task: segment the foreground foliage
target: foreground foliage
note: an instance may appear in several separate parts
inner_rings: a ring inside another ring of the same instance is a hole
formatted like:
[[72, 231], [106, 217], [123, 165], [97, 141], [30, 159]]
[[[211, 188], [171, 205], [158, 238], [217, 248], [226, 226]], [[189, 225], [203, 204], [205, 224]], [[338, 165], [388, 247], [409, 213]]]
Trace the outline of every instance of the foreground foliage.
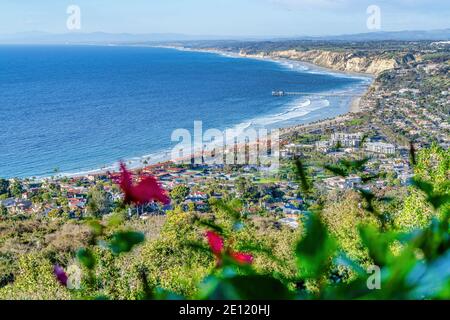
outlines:
[[[179, 208], [168, 214], [161, 229], [150, 233], [139, 222], [134, 225], [125, 218], [125, 210], [100, 220], [91, 219], [83, 223], [91, 230], [74, 254], [63, 259], [45, 257], [45, 252], [28, 254], [19, 259], [17, 276], [13, 282], [0, 290], [0, 298], [13, 299], [437, 299], [450, 299], [450, 249], [449, 152], [435, 147], [413, 155], [416, 175], [400, 212], [385, 212], [385, 203], [394, 200], [383, 198], [364, 189], [351, 191], [338, 201], [321, 203], [311, 196], [312, 184], [300, 159], [295, 162], [294, 171], [309, 211], [302, 219], [298, 231], [277, 225], [275, 218], [249, 215], [245, 203], [238, 200], [212, 202], [210, 214], [186, 212]], [[347, 161], [325, 168], [343, 176], [362, 171], [366, 160]], [[54, 263], [63, 262], [64, 268], [56, 269]]]

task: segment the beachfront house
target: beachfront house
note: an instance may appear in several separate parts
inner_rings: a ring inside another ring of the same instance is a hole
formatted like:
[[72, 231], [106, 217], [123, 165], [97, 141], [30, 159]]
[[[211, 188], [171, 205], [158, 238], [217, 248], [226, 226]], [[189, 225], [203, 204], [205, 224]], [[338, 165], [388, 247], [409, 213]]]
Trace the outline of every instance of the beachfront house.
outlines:
[[11, 213], [15, 214], [22, 213], [28, 210], [32, 207], [32, 203], [31, 201], [26, 199], [22, 199], [8, 198], [9, 199], [2, 200], [0, 201], [0, 205], [4, 207]]

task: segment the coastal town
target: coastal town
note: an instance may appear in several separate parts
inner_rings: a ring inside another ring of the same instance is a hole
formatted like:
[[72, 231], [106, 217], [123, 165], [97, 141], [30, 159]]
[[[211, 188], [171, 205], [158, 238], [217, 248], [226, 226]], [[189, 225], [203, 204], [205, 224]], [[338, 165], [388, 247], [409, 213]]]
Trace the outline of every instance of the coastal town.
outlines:
[[[298, 227], [298, 219], [305, 213], [303, 197], [292, 179], [291, 164], [294, 159], [303, 159], [314, 179], [314, 190], [319, 194], [358, 188], [379, 192], [387, 187], [400, 188], [408, 186], [412, 173], [409, 157], [411, 145], [419, 149], [435, 144], [445, 149], [449, 148], [450, 136], [449, 110], [450, 102], [449, 88], [450, 54], [448, 42], [427, 42], [405, 53], [403, 46], [389, 54], [396, 57], [396, 64], [374, 74], [376, 78], [366, 94], [357, 100], [357, 107], [345, 115], [310, 124], [282, 129], [280, 156], [281, 166], [279, 170], [272, 171], [253, 165], [180, 165], [170, 162], [148, 165], [135, 171], [137, 177], [153, 175], [171, 195], [172, 203], [166, 206], [152, 204], [139, 208], [128, 208], [128, 215], [144, 219], [153, 215], [163, 215], [177, 207], [185, 211], [208, 212], [211, 202], [220, 199], [238, 197], [246, 200], [248, 213], [259, 213], [272, 214], [282, 223], [294, 228]], [[122, 198], [120, 190], [114, 182], [114, 172], [74, 177], [56, 177], [38, 180], [32, 179], [0, 179], [0, 211], [2, 215], [36, 215], [48, 217], [66, 217], [72, 219], [112, 212]], [[334, 163], [344, 159], [360, 159], [367, 158], [363, 174], [341, 177], [324, 168], [325, 163]], [[361, 175], [378, 177], [369, 182]], [[261, 55], [270, 55], [266, 52]]]
[[[0, 12], [0, 299], [13, 313], [55, 314], [50, 301], [67, 312], [63, 301], [92, 301], [92, 310], [79, 309], [92, 318], [99, 300], [98, 318], [109, 312], [128, 315], [138, 307], [173, 318], [191, 317], [286, 318], [285, 314], [304, 314], [309, 305], [314, 313], [333, 312], [336, 308], [319, 308], [328, 301], [450, 301], [450, 73], [450, 1], [399, 0], [387, 1], [336, 0], [118, 1], [82, 0], [69, 3], [58, 1], [3, 1]], [[16, 307], [22, 301], [47, 301], [25, 308]], [[405, 318], [415, 308], [396, 308]]]

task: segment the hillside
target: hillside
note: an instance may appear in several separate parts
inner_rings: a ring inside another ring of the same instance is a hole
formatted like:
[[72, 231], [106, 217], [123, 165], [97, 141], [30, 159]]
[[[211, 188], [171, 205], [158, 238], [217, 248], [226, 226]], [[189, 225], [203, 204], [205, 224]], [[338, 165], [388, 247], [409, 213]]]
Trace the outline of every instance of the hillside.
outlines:
[[[283, 50], [281, 51], [274, 51], [267, 54], [263, 53], [257, 54], [257, 56], [275, 58], [281, 58], [302, 61], [312, 63], [319, 66], [345, 72], [351, 72], [372, 74], [377, 75], [387, 70], [393, 69], [399, 65], [395, 58], [379, 56], [375, 57], [364, 55], [359, 55], [356, 53], [343, 51], [311, 50], [306, 51], [290, 50]], [[243, 56], [256, 56], [253, 54], [247, 54], [244, 50], [239, 53]]]

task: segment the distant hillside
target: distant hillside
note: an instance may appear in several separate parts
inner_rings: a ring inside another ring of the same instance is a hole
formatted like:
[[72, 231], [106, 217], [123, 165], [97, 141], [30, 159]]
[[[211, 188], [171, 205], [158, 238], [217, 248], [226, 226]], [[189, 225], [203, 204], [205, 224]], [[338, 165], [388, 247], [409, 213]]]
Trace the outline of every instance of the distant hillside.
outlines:
[[349, 35], [342, 35], [315, 37], [303, 36], [294, 37], [254, 36], [245, 36], [239, 37], [233, 36], [199, 35], [192, 35], [168, 33], [150, 34], [135, 34], [125, 33], [117, 34], [100, 32], [88, 33], [76, 33], [56, 34], [41, 32], [34, 32], [0, 35], [0, 43], [23, 44], [56, 44], [69, 43], [73, 44], [90, 43], [146, 43], [150, 42], [155, 43], [163, 43], [177, 41], [189, 42], [194, 41], [222, 41], [226, 40], [247, 41], [259, 41], [263, 40], [278, 41], [300, 40], [319, 41], [353, 41], [357, 42], [372, 41], [418, 41], [422, 40], [439, 41], [450, 40], [450, 29], [442, 29], [444, 30], [421, 31], [378, 32], [374, 32]]
[[319, 40], [324, 40], [347, 41], [380, 41], [384, 40], [397, 41], [411, 41], [430, 40], [434, 41], [441, 40], [450, 40], [450, 29], [444, 29], [442, 30], [420, 31], [410, 31], [388, 32], [374, 32], [358, 34], [350, 35], [327, 36], [325, 37], [310, 37], [304, 39]]
[[116, 34], [99, 32], [91, 33], [76, 33], [56, 34], [41, 32], [29, 32], [27, 33], [23, 33], [3, 35], [0, 34], [0, 43], [19, 44], [61, 44], [65, 43], [74, 44], [85, 44], [96, 43], [109, 44], [132, 43], [157, 42], [180, 41], [213, 40], [223, 40], [230, 39], [229, 37], [213, 36], [200, 36], [168, 33], [160, 34], [132, 34], [126, 33]]

